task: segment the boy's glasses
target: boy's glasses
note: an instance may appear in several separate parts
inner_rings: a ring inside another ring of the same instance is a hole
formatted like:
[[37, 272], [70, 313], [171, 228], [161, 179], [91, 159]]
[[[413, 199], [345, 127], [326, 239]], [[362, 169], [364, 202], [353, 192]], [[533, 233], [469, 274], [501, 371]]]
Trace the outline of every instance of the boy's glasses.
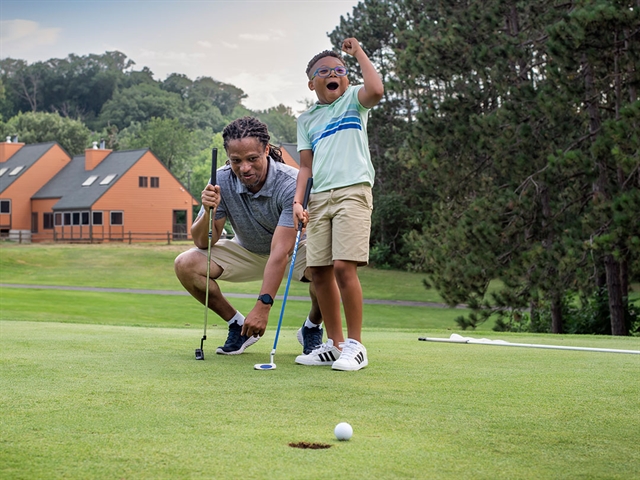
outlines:
[[325, 67], [321, 67], [316, 70], [311, 78], [312, 81], [316, 76], [321, 78], [325, 78], [330, 76], [332, 71], [335, 72], [336, 76], [340, 77], [348, 75], [348, 69], [343, 66], [338, 66], [334, 68]]

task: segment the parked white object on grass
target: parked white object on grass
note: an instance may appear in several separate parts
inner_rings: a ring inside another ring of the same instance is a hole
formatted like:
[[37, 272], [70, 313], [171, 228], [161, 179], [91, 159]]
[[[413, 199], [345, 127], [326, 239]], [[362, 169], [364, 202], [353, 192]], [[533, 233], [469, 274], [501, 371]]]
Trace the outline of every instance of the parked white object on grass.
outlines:
[[470, 337], [465, 337], [454, 333], [448, 338], [419, 337], [419, 340], [424, 341], [469, 344], [475, 344], [499, 346], [521, 347], [534, 348], [550, 349], [567, 350], [584, 351], [633, 354], [640, 354], [640, 350], [625, 350], [584, 347], [578, 347], [554, 345], [515, 343], [508, 342], [503, 340], [493, 340], [485, 338], [478, 339]]

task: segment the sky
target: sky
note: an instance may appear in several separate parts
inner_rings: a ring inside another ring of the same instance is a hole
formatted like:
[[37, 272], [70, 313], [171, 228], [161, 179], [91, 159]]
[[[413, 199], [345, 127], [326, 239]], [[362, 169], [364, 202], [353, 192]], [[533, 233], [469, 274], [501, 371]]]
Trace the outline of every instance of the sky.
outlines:
[[184, 74], [191, 79], [206, 76], [242, 89], [249, 96], [242, 102], [248, 109], [261, 110], [283, 104], [292, 108], [295, 114], [303, 111], [307, 100], [315, 100], [314, 94], [308, 89], [305, 71], [308, 61], [318, 52], [332, 47], [327, 35], [339, 25], [340, 17], [351, 14], [358, 0], [112, 0], [0, 0], [0, 58], [22, 59], [30, 63], [65, 57], [72, 53], [78, 55], [101, 54], [107, 51], [120, 51], [136, 63], [134, 70], [140, 70], [146, 66], [152, 71], [156, 80], [163, 80], [171, 73]]

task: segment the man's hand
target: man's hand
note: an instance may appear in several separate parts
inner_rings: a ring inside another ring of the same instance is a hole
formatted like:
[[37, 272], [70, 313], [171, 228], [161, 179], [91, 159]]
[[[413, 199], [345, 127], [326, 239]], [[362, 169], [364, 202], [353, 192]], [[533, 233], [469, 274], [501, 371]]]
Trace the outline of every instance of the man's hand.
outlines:
[[220, 191], [220, 187], [208, 184], [204, 190], [202, 191], [201, 198], [202, 205], [207, 209], [212, 208], [217, 208], [220, 202], [221, 198]]
[[270, 308], [271, 307], [259, 301], [256, 305], [246, 317], [240, 334], [248, 336], [263, 336], [266, 330]]
[[348, 38], [343, 41], [342, 50], [346, 53], [355, 57], [358, 52], [362, 50], [362, 49], [357, 39], [353, 38]]

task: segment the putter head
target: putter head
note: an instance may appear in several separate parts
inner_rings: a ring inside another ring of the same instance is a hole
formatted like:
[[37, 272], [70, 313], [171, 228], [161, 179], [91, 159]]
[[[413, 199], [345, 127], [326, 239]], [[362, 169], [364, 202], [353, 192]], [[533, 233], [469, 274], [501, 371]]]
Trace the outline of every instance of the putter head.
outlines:
[[276, 367], [275, 363], [268, 363], [266, 364], [256, 364], [254, 365], [254, 369], [259, 370], [272, 370], [276, 369]]
[[195, 351], [195, 359], [198, 360], [204, 360], [204, 353], [202, 349], [200, 348], [196, 348]]

